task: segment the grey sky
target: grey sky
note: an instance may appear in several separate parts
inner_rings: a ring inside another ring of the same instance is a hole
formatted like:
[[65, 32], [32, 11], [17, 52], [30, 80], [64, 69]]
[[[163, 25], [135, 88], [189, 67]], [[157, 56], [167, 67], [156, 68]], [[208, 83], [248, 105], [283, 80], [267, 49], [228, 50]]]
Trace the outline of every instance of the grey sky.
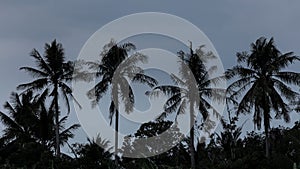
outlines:
[[[94, 32], [107, 23], [122, 16], [138, 12], [161, 12], [173, 14], [188, 20], [201, 29], [213, 43], [223, 62], [225, 70], [235, 64], [235, 52], [248, 50], [250, 43], [255, 41], [258, 37], [263, 36], [269, 38], [273, 36], [277, 45], [282, 52], [294, 51], [296, 55], [300, 55], [300, 24], [299, 20], [300, 16], [300, 1], [294, 0], [279, 1], [269, 0], [260, 1], [262, 0], [240, 1], [234, 0], [212, 1], [175, 1], [171, 0], [161, 1], [156, 0], [146, 1], [131, 1], [127, 0], [119, 1], [104, 1], [100, 0], [84, 1], [79, 0], [43, 1], [0, 1], [0, 75], [1, 79], [0, 90], [0, 105], [9, 99], [10, 92], [14, 91], [17, 85], [30, 79], [25, 73], [18, 70], [19, 67], [27, 65], [33, 65], [33, 61], [29, 56], [29, 52], [35, 47], [42, 53], [44, 44], [50, 42], [55, 38], [62, 43], [66, 51], [66, 56], [71, 60], [75, 59], [78, 55], [81, 48], [85, 42]], [[291, 67], [294, 71], [300, 71], [300, 62]], [[299, 118], [298, 114], [291, 117]], [[72, 119], [76, 121], [75, 115]], [[0, 111], [4, 110], [1, 106]]]

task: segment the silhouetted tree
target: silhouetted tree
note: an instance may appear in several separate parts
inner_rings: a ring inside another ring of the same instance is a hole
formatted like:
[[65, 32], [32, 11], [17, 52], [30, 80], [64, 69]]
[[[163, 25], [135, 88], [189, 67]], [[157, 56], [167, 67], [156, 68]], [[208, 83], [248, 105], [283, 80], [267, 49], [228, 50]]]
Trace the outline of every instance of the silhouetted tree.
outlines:
[[[34, 166], [41, 166], [50, 165], [48, 161], [53, 160], [51, 149], [55, 147], [55, 130], [53, 122], [53, 111], [45, 108], [45, 101], [47, 94], [47, 89], [45, 92], [40, 95], [33, 96], [31, 91], [24, 93], [20, 96], [16, 93], [12, 93], [10, 102], [6, 102], [4, 106], [8, 113], [6, 114], [0, 111], [0, 118], [5, 127], [4, 133], [0, 140], [4, 146], [0, 148], [0, 159], [8, 162], [11, 164], [21, 167], [26, 166], [30, 168], [34, 168]], [[62, 145], [68, 141], [68, 139], [75, 135], [71, 131], [77, 129], [80, 125], [75, 124], [66, 129], [64, 127], [64, 123], [68, 117], [64, 117], [59, 123], [60, 129], [61, 130], [59, 134], [60, 138], [60, 144]], [[45, 156], [49, 156], [49, 159], [41, 159]]]
[[92, 140], [88, 139], [88, 143], [84, 144], [75, 144], [74, 146], [76, 154], [76, 157], [78, 161], [79, 167], [82, 169], [95, 169], [99, 168], [100, 169], [104, 168], [111, 169], [115, 168], [114, 165], [112, 158], [113, 154], [109, 151], [113, 148], [109, 147], [109, 142], [105, 140], [103, 140], [99, 135], [97, 138], [93, 139]]
[[25, 92], [32, 91], [36, 91], [47, 90], [51, 91], [49, 95], [52, 99], [52, 104], [54, 108], [55, 112], [54, 116], [55, 118], [55, 124], [56, 128], [55, 132], [56, 138], [56, 155], [59, 156], [60, 154], [60, 148], [59, 143], [60, 145], [59, 134], [59, 118], [60, 114], [59, 103], [58, 104], [59, 98], [59, 92], [64, 99], [69, 113], [70, 109], [69, 98], [70, 97], [74, 99], [72, 93], [72, 89], [68, 86], [67, 82], [69, 82], [72, 80], [73, 70], [74, 69], [73, 64], [71, 61], [66, 62], [65, 59], [64, 50], [61, 43], [57, 43], [55, 39], [51, 44], [45, 44], [45, 52], [43, 57], [35, 48], [31, 53], [31, 55], [35, 60], [37, 68], [29, 67], [21, 67], [20, 70], [23, 70], [29, 73], [32, 77], [36, 78], [34, 81], [27, 83], [19, 85], [17, 88], [22, 90], [25, 89], [24, 93]]
[[[247, 52], [237, 53], [237, 57], [238, 65], [226, 71], [226, 75], [227, 79], [238, 78], [228, 86], [228, 91], [232, 100], [235, 100], [235, 104], [237, 105], [237, 114], [244, 113], [253, 113], [253, 121], [256, 127], [260, 130], [263, 119], [264, 128], [266, 136], [266, 157], [269, 157], [269, 132], [271, 115], [271, 111], [274, 110], [276, 114], [275, 118], [279, 118], [283, 117], [286, 122], [290, 121], [289, 113], [291, 109], [287, 101], [291, 101], [295, 99], [298, 93], [292, 90], [288, 85], [300, 85], [300, 73], [284, 70], [291, 64], [300, 59], [291, 52], [283, 54], [275, 47], [273, 37], [268, 42], [267, 39], [262, 37], [257, 40], [256, 42], [251, 44], [251, 52], [249, 55]], [[242, 99], [238, 98], [242, 96]]]
[[236, 158], [236, 154], [237, 144], [241, 144], [241, 140], [240, 137], [242, 129], [242, 125], [241, 127], [237, 127], [236, 123], [238, 119], [237, 117], [234, 117], [230, 119], [228, 124], [223, 118], [221, 121], [221, 125], [222, 123], [223, 130], [220, 134], [216, 134], [217, 138], [216, 141], [222, 148], [225, 153], [226, 158], [230, 159], [231, 160], [235, 160]]
[[217, 67], [212, 67], [208, 69], [204, 65], [207, 60], [217, 58], [210, 52], [205, 52], [201, 49], [205, 46], [202, 46], [194, 52], [190, 45], [190, 53], [186, 54], [182, 51], [179, 52], [179, 73], [181, 77], [171, 74], [171, 78], [176, 85], [163, 85], [154, 87], [152, 91], [147, 92], [146, 94], [152, 96], [159, 96], [160, 91], [161, 92], [169, 97], [164, 106], [164, 111], [158, 119], [162, 119], [166, 117], [170, 114], [176, 112], [176, 117], [181, 114], [184, 114], [186, 110], [189, 110], [190, 118], [190, 140], [189, 144], [191, 156], [191, 167], [194, 169], [196, 168], [194, 139], [195, 133], [195, 121], [198, 113], [195, 112], [195, 108], [201, 113], [202, 117], [202, 123], [200, 127], [208, 132], [214, 126], [213, 121], [210, 120], [209, 115], [209, 108], [213, 111], [217, 118], [220, 118], [219, 112], [214, 108], [209, 100], [215, 100], [222, 101], [224, 97], [225, 90], [218, 88], [211, 88], [211, 83], [217, 84], [222, 78], [213, 78], [209, 77], [209, 71], [213, 71]]
[[121, 45], [117, 45], [115, 42], [111, 41], [110, 43], [104, 46], [101, 54], [102, 58], [100, 63], [94, 62], [89, 62], [90, 69], [96, 70], [96, 78], [101, 78], [101, 80], [87, 93], [90, 99], [93, 99], [93, 105], [96, 105], [103, 96], [108, 90], [110, 87], [111, 101], [109, 111], [110, 124], [112, 124], [113, 117], [115, 117], [115, 160], [117, 165], [118, 141], [119, 117], [119, 105], [120, 99], [124, 102], [125, 106], [125, 112], [128, 113], [133, 110], [134, 100], [134, 96], [133, 91], [130, 85], [130, 81], [145, 84], [152, 87], [157, 84], [156, 80], [149, 76], [144, 74], [143, 69], [136, 65], [140, 62], [144, 64], [147, 60], [147, 57], [140, 53], [136, 53], [129, 57], [128, 52], [135, 50], [135, 46], [131, 43], [125, 43]]
[[146, 123], [142, 124], [135, 134], [129, 135], [125, 137], [125, 141], [122, 148], [122, 153], [127, 156], [138, 157], [136, 158], [132, 158], [122, 157], [122, 164], [127, 168], [178, 168], [183, 168], [187, 165], [190, 158], [188, 152], [188, 148], [186, 140], [183, 134], [180, 132], [178, 127], [173, 122], [169, 121], [153, 121]]

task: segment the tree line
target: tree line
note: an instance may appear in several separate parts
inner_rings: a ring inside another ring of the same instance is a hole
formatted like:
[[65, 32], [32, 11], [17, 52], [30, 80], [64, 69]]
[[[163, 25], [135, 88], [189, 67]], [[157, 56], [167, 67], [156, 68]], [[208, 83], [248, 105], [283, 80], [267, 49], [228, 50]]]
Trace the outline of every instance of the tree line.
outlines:
[[[300, 73], [289, 70], [289, 66], [300, 60], [293, 52], [281, 53], [276, 46], [273, 38], [269, 39], [262, 37], [251, 44], [249, 52], [240, 52], [236, 54], [237, 64], [218, 77], [210, 77], [209, 72], [216, 70], [213, 66], [207, 67], [207, 60], [216, 58], [212, 52], [204, 52], [205, 45], [193, 50], [191, 44], [188, 52], [178, 51], [179, 75], [171, 74], [172, 84], [162, 85], [155, 78], [148, 75], [138, 64], [146, 62], [149, 57], [135, 51], [135, 45], [131, 43], [117, 44], [112, 41], [103, 47], [99, 61], [92, 62], [74, 61], [67, 61], [62, 45], [55, 40], [45, 45], [43, 54], [34, 48], [30, 55], [35, 61], [35, 67], [26, 66], [19, 69], [31, 75], [34, 80], [17, 86], [18, 92], [13, 92], [9, 101], [4, 104], [5, 111], [0, 113], [0, 119], [5, 128], [0, 139], [0, 168], [149, 168], [174, 168], [211, 169], [276, 168], [287, 168], [300, 167], [300, 120], [291, 128], [279, 127], [271, 128], [272, 118], [282, 119], [286, 122], [290, 122], [290, 113], [300, 111], [299, 87], [300, 83]], [[76, 80], [88, 81], [92, 79], [97, 81], [96, 85], [88, 91], [87, 95], [93, 106], [97, 106], [105, 94], [110, 94], [109, 114], [110, 124], [115, 126], [115, 146], [100, 136], [93, 139], [88, 139], [87, 143], [80, 143], [70, 144], [68, 140], [74, 137], [74, 130], [79, 128], [80, 124], [65, 125], [70, 112], [70, 101], [73, 100], [77, 106], [82, 107], [74, 96], [69, 82]], [[118, 147], [118, 136], [120, 111], [129, 113], [133, 111], [135, 98], [131, 82], [148, 86], [152, 89], [146, 92], [146, 96], [157, 98], [161, 95], [167, 96], [162, 112], [157, 118], [141, 125], [135, 133], [125, 137], [122, 147]], [[236, 126], [241, 114], [253, 114], [253, 123], [259, 131], [263, 125], [264, 133], [249, 132], [243, 139], [241, 135], [243, 126]], [[210, 140], [204, 140], [197, 134], [201, 129], [209, 132], [213, 125], [212, 116], [221, 120], [222, 131], [210, 133]], [[190, 119], [190, 131], [188, 135], [183, 134], [176, 124], [177, 118], [182, 114], [187, 114]], [[161, 154], [145, 158], [133, 158], [123, 157], [122, 154], [129, 153], [147, 152], [152, 153], [159, 152], [166, 145], [173, 147]], [[225, 102], [229, 118], [224, 120], [211, 102]], [[154, 136], [158, 136], [153, 142], [141, 147], [139, 138], [150, 138]], [[225, 88], [216, 88], [211, 85], [220, 83], [228, 79], [229, 85]], [[160, 140], [158, 135], [167, 130], [168, 140]], [[72, 155], [60, 152], [62, 146], [68, 147]], [[78, 64], [87, 66], [90, 71], [77, 70]], [[179, 144], [173, 144], [172, 139], [180, 139]], [[124, 103], [125, 109], [120, 110], [120, 102]], [[168, 120], [171, 115], [176, 116], [173, 121]], [[129, 51], [134, 54], [129, 56]], [[116, 153], [111, 153], [113, 148]]]

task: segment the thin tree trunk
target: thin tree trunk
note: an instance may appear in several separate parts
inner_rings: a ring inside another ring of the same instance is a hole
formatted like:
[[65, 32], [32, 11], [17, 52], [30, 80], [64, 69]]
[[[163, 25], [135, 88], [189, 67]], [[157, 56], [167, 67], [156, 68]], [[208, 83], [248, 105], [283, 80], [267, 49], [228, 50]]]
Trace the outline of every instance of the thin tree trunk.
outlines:
[[195, 157], [194, 139], [194, 113], [193, 109], [194, 111], [193, 106], [194, 108], [193, 104], [190, 103], [190, 129], [191, 127], [190, 134], [190, 145], [191, 161], [191, 168], [194, 169], [196, 168]]
[[119, 119], [119, 113], [117, 108], [115, 116], [115, 165], [118, 166], [118, 154], [117, 156], [118, 152], [118, 133]]
[[[190, 145], [191, 161], [191, 169], [195, 169], [196, 168], [195, 155], [194, 138], [194, 103], [193, 105], [190, 101], [190, 130], [191, 128], [190, 133]], [[193, 56], [192, 42], [190, 40], [190, 55]]]
[[263, 103], [265, 106], [263, 107], [264, 113], [264, 121], [265, 135], [266, 139], [265, 137], [265, 144], [266, 154], [266, 158], [269, 158], [270, 156], [270, 151], [269, 136], [270, 120], [269, 113], [270, 115], [270, 108], [268, 104], [265, 100], [267, 100], [266, 98], [264, 101], [263, 99]]
[[192, 127], [190, 133], [190, 143], [191, 141], [190, 145], [191, 159], [191, 168], [194, 169], [196, 168], [195, 160], [195, 156], [194, 141], [194, 127]]
[[59, 142], [60, 144], [59, 133], [59, 114], [58, 99], [58, 86], [56, 83], [54, 87], [55, 93], [54, 93], [55, 109], [55, 134], [56, 140], [55, 144], [56, 154], [57, 157], [60, 157], [60, 146]]
[[266, 136], [265, 141], [266, 155], [267, 158], [271, 157], [270, 156], [270, 151], [269, 136], [269, 127], [265, 125], [265, 138]]

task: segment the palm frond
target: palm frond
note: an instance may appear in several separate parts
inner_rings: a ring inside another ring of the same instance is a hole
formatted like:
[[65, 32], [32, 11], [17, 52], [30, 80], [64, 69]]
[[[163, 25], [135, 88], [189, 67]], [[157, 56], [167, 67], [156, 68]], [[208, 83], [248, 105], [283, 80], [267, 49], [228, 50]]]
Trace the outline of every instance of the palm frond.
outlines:
[[69, 139], [74, 137], [74, 135], [73, 131], [79, 128], [80, 126], [79, 124], [75, 124], [66, 129], [62, 131], [59, 135], [60, 141], [60, 145], [64, 145], [68, 140]]
[[292, 64], [296, 61], [300, 61], [300, 58], [298, 56], [294, 56], [293, 53], [294, 52], [290, 52], [286, 53], [282, 55], [275, 59], [270, 66], [271, 66], [270, 69], [272, 71], [276, 71], [276, 72], [287, 67], [291, 64]]
[[235, 66], [231, 69], [228, 69], [225, 73], [225, 77], [228, 79], [232, 79], [233, 77], [238, 76], [242, 78], [251, 77], [256, 77], [254, 76], [258, 73], [256, 71], [249, 68], [244, 67], [240, 66]]
[[131, 66], [135, 65], [139, 63], [147, 63], [148, 61], [148, 57], [145, 55], [141, 53], [137, 52], [135, 53], [129, 57], [124, 60], [122, 64], [122, 65], [126, 66], [131, 65]]
[[87, 96], [91, 99], [95, 100], [97, 102], [102, 98], [108, 89], [110, 81], [109, 79], [102, 79], [102, 81], [101, 81], [95, 85], [92, 89], [87, 92]]
[[185, 86], [186, 85], [185, 82], [178, 77], [174, 74], [171, 74], [170, 76], [172, 81], [176, 84], [175, 85]]
[[60, 89], [64, 99], [63, 99], [67, 108], [68, 115], [70, 112], [70, 105], [68, 96], [69, 92], [67, 92], [62, 86]]
[[162, 86], [158, 86], [154, 87], [153, 91], [159, 90], [160, 91], [164, 94], [168, 96], [171, 96], [177, 94], [181, 92], [181, 88], [176, 86], [168, 85], [160, 85]]
[[40, 69], [46, 72], [47, 72], [48, 75], [52, 75], [53, 73], [51, 69], [44, 59], [43, 58], [36, 49], [33, 49], [31, 53], [29, 54], [36, 59], [36, 63]]
[[70, 108], [69, 99], [70, 97], [76, 104], [80, 109], [82, 108], [80, 104], [77, 100], [72, 93], [72, 89], [65, 83], [62, 82], [60, 83], [59, 84], [61, 88], [62, 94], [63, 92], [64, 99], [66, 103], [67, 109], [68, 107], [68, 112], [70, 112]]
[[[234, 83], [232, 84], [233, 85], [227, 88], [227, 93], [231, 96], [228, 96], [232, 99], [236, 100], [237, 98], [238, 97], [242, 95], [244, 91], [245, 91], [249, 88], [248, 87], [252, 86], [250, 85], [256, 81], [244, 81], [246, 82], [242, 82], [241, 85], [243, 86], [238, 85], [241, 82], [237, 82], [237, 87], [238, 86], [239, 86], [238, 90], [234, 90], [234, 88], [236, 88]], [[242, 83], [246, 83], [244, 84], [242, 85]]]
[[135, 103], [133, 91], [130, 85], [127, 80], [124, 77], [119, 79], [120, 83], [119, 82], [120, 89], [120, 93], [118, 94], [122, 97], [121, 98], [125, 105], [125, 112], [128, 113], [132, 111], [134, 106], [134, 102]]
[[207, 100], [203, 98], [200, 98], [200, 100], [198, 104], [198, 106], [199, 104], [198, 109], [202, 115], [204, 119], [208, 118], [210, 116], [206, 114], [209, 110], [212, 110], [214, 117], [220, 119], [221, 117], [221, 113], [223, 112], [219, 112], [215, 106], [214, 108], [214, 105]]
[[278, 119], [280, 119], [283, 115], [285, 122], [289, 122], [290, 120], [289, 112], [291, 111], [289, 107], [282, 98], [280, 94], [273, 88], [272, 88], [271, 92], [268, 94], [270, 94], [270, 98], [272, 106], [274, 109], [276, 113], [275, 117]]
[[22, 127], [21, 127], [11, 118], [4, 113], [0, 111], [0, 118], [2, 123], [8, 128], [21, 131], [23, 130]]
[[209, 79], [205, 80], [207, 81], [201, 81], [203, 82], [199, 84], [200, 89], [201, 88], [210, 86], [214, 87], [212, 86], [218, 86], [226, 81], [226, 80], [225, 76], [219, 76], [217, 77], [213, 77]]
[[42, 71], [43, 70], [39, 70], [35, 68], [29, 67], [21, 67], [20, 70], [23, 70], [30, 74], [32, 77], [46, 77], [50, 75], [48, 74], [47, 73]]
[[127, 50], [125, 51], [128, 52], [132, 50], [135, 50], [136, 48], [134, 44], [132, 43], [128, 43], [130, 42], [126, 43], [125, 43], [120, 46], [120, 48]]
[[244, 77], [246, 78], [241, 78], [235, 81], [228, 86], [227, 89], [230, 93], [232, 91], [236, 88], [239, 88], [245, 85], [250, 83], [252, 79], [252, 77]]
[[36, 96], [35, 102], [39, 105], [43, 104], [44, 103], [45, 103], [46, 98], [47, 100], [48, 93], [48, 89], [45, 89], [42, 93]]
[[8, 110], [8, 111], [11, 115], [16, 114], [16, 111], [13, 107], [9, 102], [5, 102], [4, 107], [4, 108]]
[[177, 93], [179, 94], [175, 94], [169, 98], [168, 99], [165, 103], [164, 106], [164, 111], [167, 113], [171, 113], [176, 111], [180, 105], [183, 100], [184, 100], [181, 95], [181, 93]]
[[210, 100], [215, 102], [216, 101], [220, 104], [225, 102], [226, 94], [226, 89], [218, 88], [206, 88], [202, 89], [199, 93], [200, 99], [201, 97], [205, 98], [204, 97], [209, 99]]
[[178, 115], [186, 114], [185, 113], [185, 111], [187, 107], [187, 103], [186, 99], [183, 99], [179, 106], [177, 110], [177, 111], [176, 115], [177, 113], [176, 119]]
[[165, 112], [160, 113], [156, 118], [155, 120], [158, 121], [162, 121], [170, 114], [168, 113], [164, 111]]
[[148, 85], [149, 87], [153, 87], [157, 85], [158, 84], [157, 80], [147, 75], [141, 73], [137, 73], [137, 75], [136, 73], [132, 80], [133, 82], [137, 82]]
[[299, 85], [300, 85], [300, 73], [293, 72], [289, 72], [285, 71], [286, 72], [279, 72], [273, 75], [275, 77], [288, 84]]
[[64, 129], [64, 126], [68, 118], [68, 116], [65, 116], [63, 117], [59, 120], [60, 130]]
[[246, 62], [246, 61], [249, 56], [247, 52], [245, 51], [241, 52], [237, 52], [236, 57], [237, 55], [237, 61], [238, 63], [242, 63]]
[[292, 88], [288, 86], [279, 80], [275, 79], [273, 79], [274, 83], [274, 85], [280, 92], [282, 96], [283, 96], [290, 101], [291, 101], [296, 99], [296, 95], [297, 96], [300, 94], [292, 90]]
[[46, 87], [49, 83], [48, 78], [41, 78], [36, 80], [35, 80], [31, 82], [18, 85], [17, 88], [18, 90], [22, 90], [26, 89], [25, 90], [24, 92], [37, 90], [40, 90]]
[[256, 85], [253, 85], [246, 93], [245, 95], [240, 102], [238, 106], [238, 108], [236, 112], [238, 116], [241, 113], [250, 113], [250, 110], [254, 103], [255, 96], [255, 92], [258, 92], [254, 90], [256, 90]]

